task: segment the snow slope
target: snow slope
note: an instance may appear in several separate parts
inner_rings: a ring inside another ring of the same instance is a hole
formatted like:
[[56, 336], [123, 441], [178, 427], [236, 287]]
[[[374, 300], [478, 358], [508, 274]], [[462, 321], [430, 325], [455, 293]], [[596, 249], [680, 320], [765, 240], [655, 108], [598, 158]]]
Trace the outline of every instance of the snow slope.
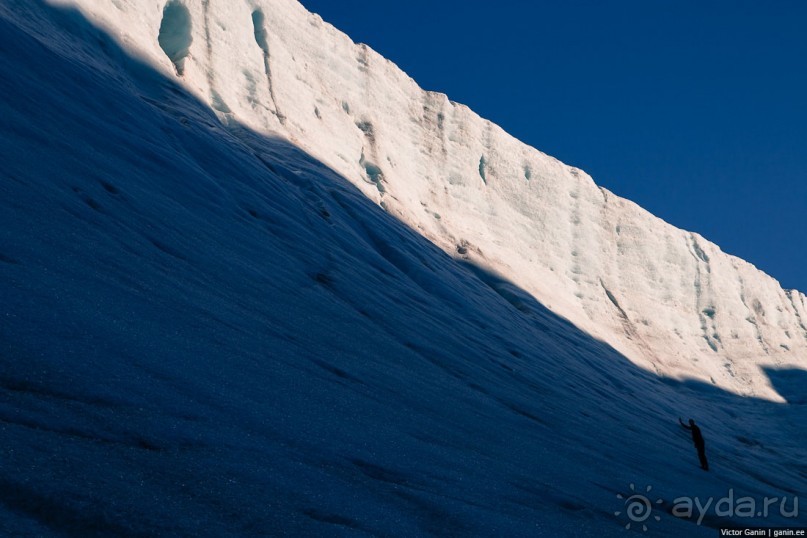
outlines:
[[385, 209], [452, 255], [459, 253], [520, 286], [562, 316], [621, 351], [643, 368], [678, 378], [696, 378], [735, 392], [781, 401], [759, 367], [805, 366], [807, 351], [807, 307], [802, 292], [782, 290], [778, 283], [746, 262], [730, 256], [700, 236], [674, 228], [634, 205], [596, 186], [589, 176], [525, 145], [444, 95], [423, 91], [405, 73], [364, 45], [358, 45], [293, 0], [254, 0], [220, 1], [60, 0], [64, 4], [76, 6], [126, 46], [170, 76], [182, 72], [182, 83], [216, 111], [223, 122], [239, 122], [259, 132], [281, 134], [332, 167]]
[[[657, 536], [713, 535], [726, 518], [678, 519], [666, 512], [680, 495], [801, 495], [807, 484], [803, 381], [804, 295], [783, 292], [773, 280], [695, 236], [681, 232], [595, 186], [587, 176], [519, 143], [445, 97], [423, 92], [393, 65], [348, 39], [293, 2], [190, 2], [164, 10], [164, 2], [41, 2], [0, 2], [0, 297], [0, 451], [0, 532], [11, 536], [290, 535], [622, 536], [626, 522], [618, 495], [649, 484], [662, 500], [648, 532]], [[676, 424], [677, 415], [695, 416], [703, 426], [714, 471], [700, 472], [689, 440]], [[793, 523], [773, 516], [766, 524]]]

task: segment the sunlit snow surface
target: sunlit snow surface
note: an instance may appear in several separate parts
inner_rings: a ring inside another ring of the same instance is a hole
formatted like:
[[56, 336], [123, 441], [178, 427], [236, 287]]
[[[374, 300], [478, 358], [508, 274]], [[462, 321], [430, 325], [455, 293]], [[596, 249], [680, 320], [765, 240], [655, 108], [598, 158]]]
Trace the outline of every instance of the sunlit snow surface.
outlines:
[[[84, 13], [35, 1], [0, 3], [0, 345], [0, 535], [62, 535], [533, 536], [538, 535], [623, 536], [631, 486], [661, 501], [645, 524], [653, 536], [713, 536], [726, 519], [709, 515], [698, 525], [667, 513], [679, 496], [789, 497], [805, 493], [805, 372], [804, 298], [698, 237], [675, 229], [596, 187], [586, 175], [524, 146], [446, 97], [423, 92], [393, 65], [348, 39], [293, 2], [187, 2], [188, 19], [174, 6], [165, 24], [163, 2], [79, 1]], [[677, 416], [696, 417], [704, 430], [712, 471], [703, 472]], [[753, 523], [806, 524], [773, 516]], [[707, 382], [677, 380], [690, 374]]]

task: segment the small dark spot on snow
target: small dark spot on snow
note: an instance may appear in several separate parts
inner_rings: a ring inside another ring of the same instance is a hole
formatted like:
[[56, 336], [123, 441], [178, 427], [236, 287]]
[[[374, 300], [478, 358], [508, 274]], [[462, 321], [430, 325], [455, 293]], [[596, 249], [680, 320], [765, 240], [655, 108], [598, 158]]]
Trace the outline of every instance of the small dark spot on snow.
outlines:
[[155, 444], [148, 440], [142, 438], [137, 440], [136, 445], [139, 448], [150, 451], [161, 451], [163, 448]]
[[760, 442], [753, 440], [743, 436], [737, 436], [737, 440], [742, 443], [748, 446], [754, 446], [761, 447], [762, 445]]
[[374, 128], [372, 123], [368, 121], [360, 121], [356, 122], [356, 126], [369, 138], [374, 138]]
[[409, 481], [408, 477], [396, 471], [359, 459], [350, 460], [352, 464], [359, 468], [360, 471], [368, 477], [375, 480], [396, 484], [403, 485], [407, 484]]
[[91, 208], [96, 211], [102, 211], [102, 207], [97, 201], [92, 198], [88, 196], [83, 196], [82, 199], [86, 205], [87, 205]]
[[105, 181], [101, 181], [102, 186], [107, 192], [111, 194], [116, 195], [120, 193], [119, 189], [113, 185]]
[[9, 264], [19, 264], [20, 262], [13, 258], [5, 255], [2, 253], [0, 253], [0, 262], [6, 263]]
[[313, 508], [303, 510], [303, 514], [312, 519], [319, 522], [346, 527], [354, 529], [358, 529], [359, 525], [355, 520], [335, 514], [324, 512]]
[[543, 420], [523, 407], [518, 404], [512, 402], [504, 401], [499, 402], [512, 411], [522, 416], [540, 424], [546, 424]]
[[319, 283], [328, 286], [332, 284], [333, 284], [333, 280], [329, 275], [319, 272], [321, 273], [316, 273], [314, 276], [314, 280]]
[[171, 256], [177, 258], [181, 260], [187, 260], [187, 258], [167, 245], [157, 240], [152, 238], [148, 238], [152, 245], [162, 252]]
[[469, 383], [468, 386], [471, 389], [482, 394], [489, 395], [490, 395], [490, 392], [486, 389], [479, 385], [475, 383]]
[[567, 511], [580, 511], [585, 510], [586, 507], [583, 505], [573, 501], [565, 499], [557, 499], [557, 505], [561, 508]]
[[312, 361], [321, 368], [342, 379], [344, 379], [359, 383], [362, 383], [353, 376], [348, 373], [344, 370], [335, 366], [320, 360], [315, 359]]

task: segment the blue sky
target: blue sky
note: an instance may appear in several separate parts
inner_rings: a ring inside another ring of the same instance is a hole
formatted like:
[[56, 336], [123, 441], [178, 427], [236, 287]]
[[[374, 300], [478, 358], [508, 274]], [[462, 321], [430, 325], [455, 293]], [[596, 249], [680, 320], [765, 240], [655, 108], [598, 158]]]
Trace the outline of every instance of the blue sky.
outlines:
[[574, 0], [560, 2], [412, 0], [405, 2], [346, 0], [303, 0], [304, 5], [360, 42], [364, 42], [400, 66], [425, 89], [444, 92], [527, 143], [591, 174], [597, 183], [637, 203], [676, 226], [695, 231], [777, 278], [783, 286], [807, 292], [807, 251], [804, 247], [807, 191], [807, 2], [625, 0], [612, 2]]

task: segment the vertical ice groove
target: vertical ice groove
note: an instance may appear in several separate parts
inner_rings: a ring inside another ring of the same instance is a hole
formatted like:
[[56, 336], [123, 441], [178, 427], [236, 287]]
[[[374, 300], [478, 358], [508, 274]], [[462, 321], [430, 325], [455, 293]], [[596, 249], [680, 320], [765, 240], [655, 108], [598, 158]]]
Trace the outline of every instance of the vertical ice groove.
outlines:
[[205, 74], [206, 81], [210, 92], [211, 105], [215, 110], [228, 115], [232, 112], [222, 97], [217, 84], [217, 74], [215, 66], [213, 44], [213, 40], [211, 35], [210, 22], [211, 17], [210, 12], [210, 0], [202, 0], [201, 4], [203, 17], [205, 46], [207, 61], [207, 68]]
[[797, 322], [802, 331], [804, 338], [807, 339], [807, 328], [802, 317], [795, 299], [794, 300], [794, 295], [802, 295], [796, 290], [785, 290], [785, 293], [789, 300], [794, 310], [794, 314]]
[[269, 40], [264, 12], [259, 7], [252, 12], [253, 33], [256, 42], [263, 54], [263, 61], [268, 90], [273, 106], [273, 111], [279, 122], [284, 126], [286, 118], [280, 111], [275, 93], [274, 84], [272, 73]]
[[[713, 306], [707, 304], [708, 299], [704, 297], [709, 290], [711, 282], [710, 281], [711, 270], [709, 266], [709, 258], [700, 246], [694, 233], [689, 233], [688, 236], [690, 248], [690, 252], [695, 260], [695, 265], [696, 271], [694, 284], [695, 296], [695, 306], [700, 323], [704, 338], [710, 348], [715, 352], [719, 352], [718, 341], [713, 335], [715, 335], [713, 321], [707, 310]], [[701, 267], [703, 264], [705, 272]]]
[[583, 300], [584, 296], [581, 286], [581, 276], [584, 271], [580, 259], [582, 255], [581, 248], [581, 219], [580, 182], [579, 177], [574, 169], [572, 170], [574, 185], [569, 195], [573, 200], [571, 213], [572, 239], [570, 258], [572, 261], [572, 271], [576, 289], [575, 294], [578, 299]]
[[423, 134], [420, 138], [420, 142], [428, 155], [433, 155], [439, 145], [440, 154], [445, 161], [448, 155], [448, 151], [446, 143], [444, 106], [443, 100], [441, 95], [434, 92], [424, 92], [422, 103], [422, 116], [420, 122]]
[[745, 320], [753, 326], [756, 335], [756, 339], [758, 343], [766, 354], [769, 350], [769, 349], [762, 335], [758, 322], [756, 318], [756, 314], [748, 304], [747, 299], [745, 282], [741, 274], [738, 273], [738, 281], [740, 289], [740, 296], [742, 304], [744, 305], [748, 313]]

